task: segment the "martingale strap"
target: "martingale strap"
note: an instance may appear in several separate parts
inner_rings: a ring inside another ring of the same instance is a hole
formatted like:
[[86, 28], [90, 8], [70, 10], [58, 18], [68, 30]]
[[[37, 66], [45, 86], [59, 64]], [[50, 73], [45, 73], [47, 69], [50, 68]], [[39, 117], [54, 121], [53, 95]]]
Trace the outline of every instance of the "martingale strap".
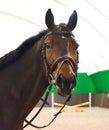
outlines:
[[39, 114], [46, 103], [48, 97], [53, 84], [51, 83], [48, 88], [48, 90], [45, 96], [45, 97], [44, 101], [42, 105], [38, 111], [30, 121], [29, 121], [25, 119], [25, 122], [28, 123], [24, 126], [23, 126], [21, 130], [22, 130], [28, 126], [29, 125], [35, 128], [41, 129], [42, 128], [48, 127], [56, 118], [61, 112], [62, 114], [62, 111], [65, 106], [70, 99], [72, 95], [69, 95], [64, 104], [59, 111], [55, 114], [53, 118], [48, 124], [41, 126], [37, 126], [33, 124], [32, 123], [32, 122]]

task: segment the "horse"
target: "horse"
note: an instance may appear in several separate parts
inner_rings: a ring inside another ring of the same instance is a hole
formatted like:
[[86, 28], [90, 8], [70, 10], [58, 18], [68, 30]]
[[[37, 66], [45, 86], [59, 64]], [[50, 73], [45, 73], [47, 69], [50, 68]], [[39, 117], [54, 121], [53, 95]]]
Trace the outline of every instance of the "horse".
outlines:
[[14, 50], [5, 55], [0, 58], [0, 130], [21, 130], [25, 119], [32, 110], [36, 105], [46, 91], [47, 87], [51, 81], [54, 81], [57, 90], [59, 95], [65, 97], [71, 94], [72, 90], [76, 86], [76, 81], [78, 65], [78, 52], [77, 48], [79, 46], [72, 32], [76, 26], [77, 22], [77, 13], [75, 9], [69, 19], [68, 23], [66, 25], [65, 23], [55, 24], [54, 20], [54, 16], [51, 10], [52, 9], [48, 9], [45, 16], [45, 23], [48, 28], [31, 37], [27, 39], [19, 46]]

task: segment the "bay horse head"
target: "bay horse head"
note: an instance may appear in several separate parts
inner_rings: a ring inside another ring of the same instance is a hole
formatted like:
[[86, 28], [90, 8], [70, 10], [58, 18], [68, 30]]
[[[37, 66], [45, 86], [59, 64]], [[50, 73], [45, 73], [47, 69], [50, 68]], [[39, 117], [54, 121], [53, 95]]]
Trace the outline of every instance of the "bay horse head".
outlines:
[[66, 24], [62, 23], [58, 25], [56, 25], [54, 21], [54, 17], [50, 9], [48, 9], [48, 10], [45, 17], [45, 21], [46, 25], [48, 28], [47, 33], [44, 38], [44, 43], [42, 51], [43, 59], [44, 59], [44, 63], [49, 79], [49, 81], [53, 81], [56, 85], [57, 90], [59, 95], [64, 96], [64, 97], [71, 94], [72, 90], [76, 85], [76, 80], [78, 65], [78, 50], [77, 52], [78, 45], [77, 41], [76, 41], [74, 36], [72, 33], [73, 29], [76, 27], [77, 21], [77, 15], [76, 11], [73, 12], [69, 19], [68, 23]]

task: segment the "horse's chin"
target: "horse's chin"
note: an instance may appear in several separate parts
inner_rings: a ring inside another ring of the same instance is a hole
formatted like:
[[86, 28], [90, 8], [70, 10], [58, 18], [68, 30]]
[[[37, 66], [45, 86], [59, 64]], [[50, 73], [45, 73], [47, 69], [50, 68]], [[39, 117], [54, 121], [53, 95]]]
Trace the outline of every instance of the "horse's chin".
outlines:
[[67, 94], [60, 92], [58, 92], [59, 95], [63, 97], [66, 97], [71, 94]]
[[57, 91], [60, 96], [65, 97], [69, 96], [71, 94], [72, 90], [65, 91], [61, 89], [57, 86], [56, 89], [57, 87]]

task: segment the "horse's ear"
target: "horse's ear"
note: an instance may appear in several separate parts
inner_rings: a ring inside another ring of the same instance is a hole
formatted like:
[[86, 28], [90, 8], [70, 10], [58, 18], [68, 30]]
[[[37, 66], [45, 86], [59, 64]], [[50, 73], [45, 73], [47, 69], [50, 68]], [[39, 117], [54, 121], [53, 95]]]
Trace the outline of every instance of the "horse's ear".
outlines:
[[70, 17], [67, 25], [68, 28], [71, 32], [76, 26], [77, 22], [77, 13], [74, 9], [74, 11]]
[[55, 24], [54, 23], [54, 17], [51, 11], [51, 9], [48, 9], [47, 13], [46, 11], [45, 21], [46, 25], [48, 28], [49, 29], [50, 29], [54, 28]]

